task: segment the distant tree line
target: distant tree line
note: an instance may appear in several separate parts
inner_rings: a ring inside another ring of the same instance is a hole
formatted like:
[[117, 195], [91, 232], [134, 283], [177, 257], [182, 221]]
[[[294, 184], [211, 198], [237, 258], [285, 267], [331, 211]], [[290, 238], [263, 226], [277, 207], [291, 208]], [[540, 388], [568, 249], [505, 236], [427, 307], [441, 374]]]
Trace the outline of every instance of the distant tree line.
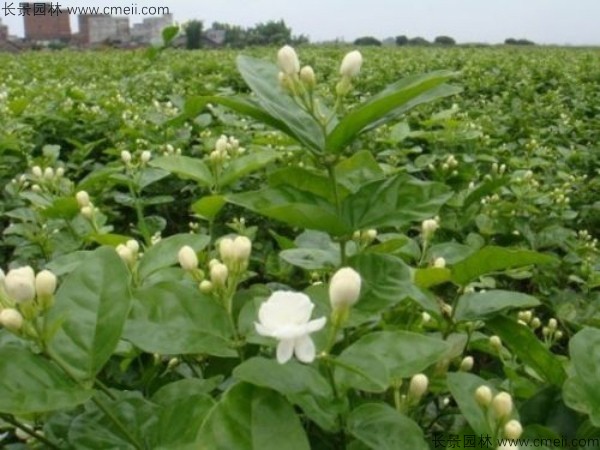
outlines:
[[[444, 35], [438, 36], [431, 42], [424, 38], [419, 36], [410, 38], [405, 35], [395, 36], [393, 40], [397, 46], [427, 46], [431, 45], [440, 46], [453, 46], [457, 44], [454, 38]], [[363, 36], [355, 40], [353, 44], [357, 46], [380, 46], [384, 44], [382, 41], [372, 36]], [[504, 43], [506, 45], [535, 45], [535, 43], [526, 39], [521, 39], [507, 38]], [[392, 38], [384, 40], [386, 44], [392, 43]], [[476, 44], [480, 46], [484, 44]]]
[[[224, 32], [224, 41], [218, 44], [226, 47], [239, 48], [250, 46], [274, 45], [279, 46], [286, 44], [298, 45], [310, 42], [306, 35], [293, 36], [291, 28], [287, 26], [283, 20], [278, 21], [270, 21], [263, 23], [259, 23], [252, 27], [245, 28], [240, 26], [226, 23], [214, 22], [210, 29]], [[187, 23], [184, 29], [186, 41], [186, 48], [191, 49], [197, 49], [203, 47], [206, 40], [206, 33], [202, 21], [194, 20]]]

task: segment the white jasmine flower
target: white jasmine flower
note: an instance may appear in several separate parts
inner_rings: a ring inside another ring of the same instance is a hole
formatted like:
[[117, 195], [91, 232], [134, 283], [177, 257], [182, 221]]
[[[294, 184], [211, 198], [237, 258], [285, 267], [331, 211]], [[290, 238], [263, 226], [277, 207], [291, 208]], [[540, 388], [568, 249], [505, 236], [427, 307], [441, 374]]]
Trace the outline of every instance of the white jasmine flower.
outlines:
[[361, 285], [361, 277], [355, 270], [349, 267], [345, 267], [338, 270], [331, 279], [329, 287], [329, 295], [331, 304], [333, 309], [345, 309], [355, 304], [359, 300]]
[[300, 65], [298, 57], [294, 49], [290, 46], [286, 45], [279, 50], [277, 56], [279, 67], [285, 75], [292, 75], [297, 74], [300, 70]]
[[340, 74], [344, 77], [351, 78], [357, 75], [360, 71], [363, 60], [362, 56], [360, 52], [355, 50], [346, 54], [342, 61], [340, 68]]
[[268, 300], [261, 304], [258, 314], [259, 322], [255, 323], [256, 331], [261, 335], [276, 338], [279, 342], [277, 348], [277, 359], [280, 364], [284, 364], [295, 354], [296, 358], [302, 362], [309, 363], [314, 360], [316, 352], [314, 344], [309, 334], [322, 329], [325, 325], [327, 319], [323, 317], [314, 320], [310, 320], [314, 305], [307, 294], [283, 291], [275, 291]]
[[198, 259], [195, 251], [191, 247], [186, 245], [181, 248], [178, 253], [178, 260], [181, 267], [185, 270], [190, 271], [196, 269], [198, 266]]
[[53, 296], [56, 289], [57, 283], [57, 279], [55, 275], [51, 272], [47, 270], [42, 270], [44, 271], [39, 272], [35, 278], [35, 287], [37, 294], [39, 298], [48, 298]]

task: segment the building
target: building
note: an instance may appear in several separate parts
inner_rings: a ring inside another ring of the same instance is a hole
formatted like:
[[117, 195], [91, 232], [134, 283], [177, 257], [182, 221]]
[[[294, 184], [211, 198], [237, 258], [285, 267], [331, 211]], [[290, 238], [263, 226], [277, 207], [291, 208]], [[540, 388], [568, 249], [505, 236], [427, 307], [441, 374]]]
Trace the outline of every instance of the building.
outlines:
[[224, 45], [226, 37], [226, 30], [216, 29], [210, 29], [206, 30], [203, 37], [204, 45], [208, 47], [219, 47]]
[[65, 9], [57, 8], [56, 4], [46, 3], [21, 3], [20, 9], [24, 15], [24, 19], [25, 39], [29, 41], [69, 41], [71, 37], [71, 32], [69, 15]]
[[130, 40], [129, 18], [125, 17], [115, 17], [108, 15], [78, 15], [79, 33], [79, 40], [80, 45], [86, 46], [112, 42], [124, 43]]
[[0, 42], [9, 40], [8, 39], [8, 26], [2, 24], [2, 20], [0, 18]]
[[136, 42], [146, 44], [162, 40], [162, 30], [167, 27], [173, 24], [173, 14], [167, 14], [160, 17], [153, 17], [145, 18], [142, 23], [138, 23], [134, 24], [130, 31], [132, 40]]

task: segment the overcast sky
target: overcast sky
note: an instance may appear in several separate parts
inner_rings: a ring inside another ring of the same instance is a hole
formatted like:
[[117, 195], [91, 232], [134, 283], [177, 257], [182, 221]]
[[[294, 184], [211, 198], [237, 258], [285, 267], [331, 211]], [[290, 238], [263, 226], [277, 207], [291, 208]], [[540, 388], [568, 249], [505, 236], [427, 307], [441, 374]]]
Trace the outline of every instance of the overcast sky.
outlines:
[[[313, 42], [338, 38], [352, 40], [360, 36], [371, 35], [381, 39], [395, 35], [420, 36], [431, 39], [439, 35], [450, 35], [460, 42], [481, 42], [498, 43], [509, 37], [529, 39], [539, 43], [570, 44], [574, 45], [589, 44], [600, 45], [600, 0], [355, 0], [178, 0], [79, 2], [59, 0], [60, 5], [76, 6], [168, 6], [177, 21], [182, 22], [194, 18], [203, 20], [206, 27], [214, 21], [250, 26], [260, 22], [283, 19], [292, 27], [294, 34], [307, 34]], [[0, 0], [0, 20], [9, 25], [11, 34], [23, 35], [22, 17], [6, 17], [2, 8], [9, 2]], [[141, 22], [142, 16], [131, 16], [131, 22]]]

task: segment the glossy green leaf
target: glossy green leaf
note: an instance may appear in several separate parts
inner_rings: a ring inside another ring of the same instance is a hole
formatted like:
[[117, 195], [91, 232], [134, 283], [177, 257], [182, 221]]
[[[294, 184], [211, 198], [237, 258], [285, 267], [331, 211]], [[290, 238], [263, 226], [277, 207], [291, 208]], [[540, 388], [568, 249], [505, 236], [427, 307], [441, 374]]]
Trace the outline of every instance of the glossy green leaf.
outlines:
[[315, 119], [295, 103], [279, 86], [278, 75], [279, 71], [276, 66], [269, 62], [251, 57], [240, 55], [237, 59], [237, 67], [244, 80], [256, 95], [260, 104], [268, 114], [284, 122], [293, 134], [292, 136], [311, 149], [318, 151], [323, 151], [325, 144], [325, 140], [322, 129]]
[[[334, 168], [337, 183], [350, 192], [356, 192], [359, 188], [368, 183], [384, 178], [384, 173], [370, 151], [363, 150], [358, 152], [347, 158], [341, 160]], [[345, 196], [341, 192], [340, 197], [342, 200]]]
[[600, 354], [598, 350], [600, 346], [600, 330], [593, 328], [585, 328], [572, 337], [569, 343], [569, 348], [574, 374], [566, 382], [563, 387], [563, 394], [566, 405], [575, 410], [588, 415], [592, 424], [600, 428], [600, 392], [597, 388], [600, 384]]
[[267, 188], [257, 191], [231, 195], [227, 196], [228, 202], [244, 207], [262, 215], [278, 220], [293, 226], [309, 229], [324, 231], [337, 236], [350, 233], [354, 230], [339, 219], [334, 206], [324, 199], [308, 192], [304, 192], [289, 186], [279, 186], [275, 188]]
[[84, 389], [79, 386], [55, 365], [42, 356], [33, 354], [26, 347], [6, 345], [0, 348], [0, 412], [15, 415], [22, 415], [34, 413], [42, 413], [72, 407], [85, 402], [92, 395], [93, 391]]
[[488, 422], [485, 410], [477, 403], [475, 396], [475, 392], [480, 386], [487, 385], [495, 395], [497, 391], [487, 382], [478, 376], [470, 373], [463, 372], [447, 373], [447, 385], [461, 412], [475, 433], [482, 436], [493, 436], [493, 431]]
[[225, 197], [220, 195], [209, 195], [202, 198], [195, 202], [191, 207], [192, 211], [198, 215], [202, 219], [210, 221], [214, 220], [223, 207], [226, 203]]
[[43, 209], [41, 213], [44, 217], [51, 218], [55, 218], [68, 220], [73, 218], [78, 215], [80, 209], [74, 196], [72, 197], [64, 197], [55, 199], [49, 207]]
[[[333, 204], [335, 199], [330, 179], [324, 174], [317, 173], [313, 170], [297, 167], [285, 167], [269, 174], [268, 178], [268, 182], [271, 187], [288, 186], [295, 188], [298, 190], [310, 193], [327, 200]], [[344, 186], [338, 184], [338, 193], [342, 199], [350, 193]]]
[[197, 287], [179, 282], [166, 282], [139, 289], [134, 294], [134, 300], [130, 317], [125, 326], [124, 338], [146, 352], [162, 354], [187, 354], [202, 353], [225, 357], [237, 356], [230, 344], [230, 327], [225, 310], [212, 298], [200, 293]]
[[415, 270], [414, 275], [414, 283], [418, 286], [422, 288], [427, 288], [448, 282], [451, 277], [451, 273], [449, 269], [445, 268], [427, 267], [429, 268], [420, 268]]
[[414, 222], [418, 222], [436, 215], [441, 207], [452, 195], [444, 184], [422, 181], [402, 173], [385, 180], [375, 181], [362, 186], [357, 192], [348, 196], [342, 203], [342, 215], [349, 227], [353, 230], [388, 227], [402, 227]]
[[209, 187], [215, 184], [215, 180], [209, 167], [201, 159], [177, 155], [158, 157], [150, 161], [149, 164], [153, 167], [159, 168], [176, 175], [184, 179], [192, 179], [202, 186]]
[[547, 349], [529, 327], [517, 323], [517, 322], [506, 317], [498, 316], [485, 323], [489, 328], [502, 339], [505, 346], [524, 363], [531, 367], [540, 377], [553, 384], [559, 386], [564, 382], [566, 375], [560, 360]]
[[415, 333], [403, 331], [383, 331], [381, 332], [373, 332], [363, 337], [345, 349], [338, 358], [339, 363], [336, 367], [335, 376], [336, 382], [343, 386], [374, 392], [381, 392], [389, 387], [393, 380], [407, 378], [422, 371], [439, 360], [442, 355], [448, 351], [448, 344], [442, 340]]
[[225, 167], [218, 180], [219, 186], [224, 187], [240, 179], [245, 176], [262, 168], [273, 161], [278, 157], [278, 153], [276, 151], [269, 149], [262, 149], [258, 150], [253, 150], [243, 156], [231, 160]]
[[328, 397], [332, 395], [331, 388], [327, 381], [316, 369], [309, 365], [299, 363], [294, 360], [281, 365], [274, 359], [268, 359], [261, 357], [254, 357], [244, 362], [233, 370], [233, 375], [237, 379], [254, 385], [272, 389], [279, 392], [284, 395], [308, 393], [315, 396]]
[[53, 334], [48, 337], [47, 347], [50, 354], [77, 379], [90, 382], [111, 356], [118, 343], [129, 311], [131, 300], [129, 289], [129, 272], [113, 248], [101, 247], [85, 258], [82, 264], [63, 281], [55, 295], [55, 303], [46, 316], [46, 330]]
[[483, 275], [512, 268], [522, 267], [535, 264], [550, 264], [556, 262], [555, 258], [551, 256], [528, 250], [520, 249], [513, 249], [491, 246], [483, 248], [472, 254], [465, 259], [457, 263], [452, 266], [452, 278], [454, 282], [460, 285], [465, 285]]
[[425, 440], [422, 429], [416, 422], [387, 405], [382, 403], [366, 403], [353, 410], [349, 415], [347, 425], [348, 432], [363, 443], [369, 448], [375, 450], [426, 450], [430, 448]]
[[216, 406], [211, 410], [202, 427], [197, 441], [198, 449], [204, 450], [223, 449], [250, 450], [279, 450], [283, 448], [287, 450], [306, 450], [310, 448], [308, 440], [300, 422], [292, 406], [279, 394], [271, 390], [258, 387], [245, 383], [240, 383], [235, 385], [227, 391]]
[[295, 241], [297, 248], [284, 250], [279, 254], [280, 258], [292, 265], [308, 270], [317, 270], [329, 268], [334, 268], [340, 265], [341, 260], [339, 243], [333, 242], [327, 233], [320, 232], [312, 230], [307, 230], [298, 236]]
[[509, 309], [513, 309], [517, 308], [522, 309], [539, 306], [540, 302], [535, 297], [517, 292], [500, 290], [490, 290], [485, 292], [478, 292], [462, 295], [458, 300], [454, 315], [455, 321], [471, 321], [484, 319]]
[[365, 103], [350, 111], [327, 137], [326, 146], [328, 152], [339, 153], [360, 133], [371, 124], [375, 123], [382, 124], [381, 119], [390, 114], [395, 118], [395, 110], [402, 108], [402, 112], [419, 104], [458, 93], [457, 87], [445, 86], [435, 91], [435, 95], [426, 95], [428, 91], [441, 85], [454, 74], [445, 70], [422, 75], [410, 76], [391, 85]]
[[177, 234], [161, 240], [146, 250], [138, 266], [138, 274], [141, 281], [158, 270], [168, 267], [178, 262], [178, 253], [181, 248], [186, 245], [192, 247], [196, 252], [200, 252], [207, 246], [210, 241], [209, 237], [205, 235], [187, 234]]

